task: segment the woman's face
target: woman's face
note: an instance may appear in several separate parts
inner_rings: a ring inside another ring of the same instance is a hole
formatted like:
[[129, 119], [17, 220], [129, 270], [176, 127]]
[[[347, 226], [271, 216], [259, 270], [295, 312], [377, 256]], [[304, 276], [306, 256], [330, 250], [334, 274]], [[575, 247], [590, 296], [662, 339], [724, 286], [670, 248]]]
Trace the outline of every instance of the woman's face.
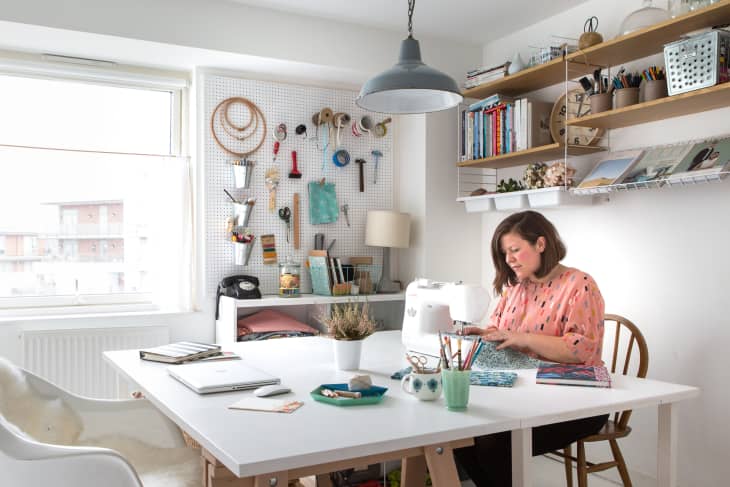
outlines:
[[511, 232], [502, 236], [500, 240], [501, 249], [505, 256], [505, 260], [507, 264], [517, 276], [518, 280], [533, 279], [535, 274], [541, 265], [541, 255], [545, 248], [545, 238], [541, 236], [537, 240], [534, 246], [515, 232]]

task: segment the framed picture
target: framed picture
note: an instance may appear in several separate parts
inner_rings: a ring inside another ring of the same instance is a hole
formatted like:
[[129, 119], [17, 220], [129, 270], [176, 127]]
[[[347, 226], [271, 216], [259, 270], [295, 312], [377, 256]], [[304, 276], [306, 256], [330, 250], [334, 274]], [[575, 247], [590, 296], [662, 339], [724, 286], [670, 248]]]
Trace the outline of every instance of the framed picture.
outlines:
[[636, 163], [643, 153], [642, 150], [611, 153], [604, 157], [584, 179], [578, 186], [578, 188], [592, 188], [614, 184], [620, 181], [623, 177]]

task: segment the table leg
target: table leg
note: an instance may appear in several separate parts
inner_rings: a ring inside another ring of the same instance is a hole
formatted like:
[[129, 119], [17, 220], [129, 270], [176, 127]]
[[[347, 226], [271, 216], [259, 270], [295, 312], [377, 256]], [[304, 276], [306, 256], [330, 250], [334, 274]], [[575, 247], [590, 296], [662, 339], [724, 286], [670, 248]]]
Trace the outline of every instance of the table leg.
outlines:
[[677, 410], [671, 402], [667, 404], [661, 404], [658, 409], [658, 439], [657, 462], [657, 485], [664, 487], [677, 487]]
[[401, 462], [401, 487], [422, 487], [425, 485], [426, 469], [426, 461], [424, 456], [417, 456], [415, 457], [403, 458]]
[[270, 474], [263, 475], [259, 475], [255, 477], [254, 487], [288, 487], [288, 475], [286, 471], [283, 472], [278, 472]]
[[329, 474], [319, 474], [317, 475], [316, 476], [316, 487], [333, 487], [333, 484], [330, 478]]
[[451, 487], [460, 485], [453, 454], [453, 448], [447, 444], [445, 445], [435, 445], [424, 447], [425, 459], [431, 479], [433, 487]]
[[512, 487], [529, 487], [533, 484], [530, 470], [530, 464], [532, 457], [532, 428], [523, 428], [525, 429], [512, 430], [511, 435], [512, 476]]

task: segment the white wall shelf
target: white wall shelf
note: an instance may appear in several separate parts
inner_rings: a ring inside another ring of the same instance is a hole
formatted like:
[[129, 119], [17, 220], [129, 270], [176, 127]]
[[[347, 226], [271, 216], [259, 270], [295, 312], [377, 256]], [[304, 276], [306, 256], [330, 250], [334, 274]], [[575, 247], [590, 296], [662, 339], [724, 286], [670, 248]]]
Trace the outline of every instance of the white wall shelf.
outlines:
[[590, 205], [593, 200], [586, 198], [581, 198], [571, 190], [564, 187], [551, 187], [503, 193], [495, 193], [478, 196], [457, 198], [457, 201], [465, 203], [466, 212], [501, 211], [508, 211], [527, 208], [532, 208], [536, 209], [580, 205]]
[[216, 322], [216, 343], [223, 345], [237, 342], [238, 309], [248, 309], [252, 311], [256, 309], [287, 306], [288, 307], [304, 307], [327, 306], [337, 303], [357, 302], [362, 303], [376, 303], [397, 302], [405, 300], [405, 292], [390, 294], [381, 294], [333, 296], [325, 296], [310, 294], [303, 294], [295, 298], [284, 298], [277, 295], [263, 295], [261, 299], [237, 299], [221, 296], [219, 307], [219, 318]]

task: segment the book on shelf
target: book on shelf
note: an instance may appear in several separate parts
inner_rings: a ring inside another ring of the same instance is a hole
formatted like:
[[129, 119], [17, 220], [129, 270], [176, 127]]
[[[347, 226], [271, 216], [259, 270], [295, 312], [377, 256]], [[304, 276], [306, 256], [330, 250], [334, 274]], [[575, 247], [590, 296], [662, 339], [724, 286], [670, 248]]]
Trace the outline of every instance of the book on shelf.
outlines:
[[507, 96], [499, 94], [495, 94], [480, 100], [469, 105], [468, 110], [473, 112], [494, 107], [500, 104], [507, 103], [514, 103], [514, 98]]
[[676, 167], [668, 179], [670, 183], [674, 182], [678, 182], [700, 178], [725, 177], [722, 173], [730, 169], [730, 138], [723, 138], [721, 139], [711, 139], [695, 144]]
[[576, 188], [594, 188], [611, 185], [620, 181], [631, 169], [642, 155], [642, 150], [611, 153], [605, 156], [597, 164], [593, 169], [583, 180]]
[[570, 364], [561, 364], [541, 362], [538, 367], [536, 378], [537, 384], [549, 384], [611, 388], [611, 378], [605, 366], [593, 366]]
[[221, 355], [221, 347], [218, 345], [187, 341], [183, 341], [161, 346], [140, 350], [140, 358], [144, 360], [174, 364], [197, 360], [213, 356]]
[[329, 268], [329, 264], [326, 250], [313, 250], [309, 252], [308, 260], [308, 264], [312, 286], [312, 293], [319, 295], [331, 296], [332, 283]]

